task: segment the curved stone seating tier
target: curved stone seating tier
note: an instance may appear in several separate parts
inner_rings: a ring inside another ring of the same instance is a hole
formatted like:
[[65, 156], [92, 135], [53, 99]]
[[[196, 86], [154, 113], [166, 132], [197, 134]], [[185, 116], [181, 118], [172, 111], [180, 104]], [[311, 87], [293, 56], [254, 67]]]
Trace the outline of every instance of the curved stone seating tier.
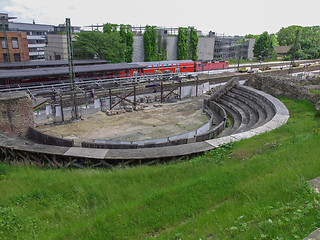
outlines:
[[[205, 104], [210, 108], [213, 113], [220, 115], [221, 122], [216, 125], [211, 130], [187, 140], [184, 144], [167, 146], [161, 146], [151, 145], [145, 148], [125, 149], [105, 149], [55, 146], [40, 144], [21, 138], [12, 138], [4, 135], [0, 135], [0, 159], [10, 158], [21, 159], [24, 161], [31, 160], [47, 165], [85, 167], [110, 166], [119, 164], [134, 163], [154, 163], [162, 160], [200, 153], [217, 148], [219, 145], [251, 137], [258, 134], [274, 129], [286, 123], [289, 117], [289, 112], [282, 102], [268, 94], [245, 86], [236, 85], [228, 88], [224, 88], [224, 94], [218, 94], [217, 103], [211, 100], [206, 100]], [[224, 131], [216, 139], [210, 139], [214, 136], [213, 129], [219, 133], [224, 127], [226, 119], [226, 112], [233, 120], [233, 125]]]
[[222, 132], [219, 136], [225, 136], [229, 135], [233, 133], [238, 129], [239, 129], [241, 124], [242, 124], [242, 116], [238, 109], [234, 107], [228, 102], [221, 99], [220, 98], [219, 104], [225, 109], [228, 114], [228, 115], [232, 120], [232, 126]]
[[275, 109], [271, 102], [262, 95], [253, 93], [253, 92], [244, 86], [235, 85], [227, 92], [219, 98], [217, 100], [218, 102], [223, 104], [234, 111], [228, 111], [229, 115], [234, 121], [234, 125], [226, 131], [219, 136], [225, 136], [236, 133], [244, 132], [260, 126], [269, 121], [275, 114]]
[[[255, 112], [255, 117], [256, 115], [257, 119], [256, 123], [251, 127], [254, 128], [260, 125], [266, 120], [267, 114], [267, 113], [264, 107], [257, 103], [256, 99], [253, 98], [253, 101], [251, 97], [250, 99], [250, 96], [240, 94], [243, 92], [239, 91], [239, 94], [236, 95], [237, 98], [248, 105], [250, 105], [254, 112]], [[235, 97], [234, 93], [238, 93], [233, 89], [227, 93], [229, 94], [227, 95], [232, 94], [231, 96]]]
[[258, 95], [254, 92], [253, 92], [245, 86], [241, 86], [241, 89], [237, 86], [230, 91], [238, 94], [253, 101], [261, 107], [263, 108], [266, 114], [265, 122], [266, 120], [266, 122], [270, 120], [274, 115], [276, 110], [272, 102], [270, 102], [268, 98], [266, 98], [260, 94]]

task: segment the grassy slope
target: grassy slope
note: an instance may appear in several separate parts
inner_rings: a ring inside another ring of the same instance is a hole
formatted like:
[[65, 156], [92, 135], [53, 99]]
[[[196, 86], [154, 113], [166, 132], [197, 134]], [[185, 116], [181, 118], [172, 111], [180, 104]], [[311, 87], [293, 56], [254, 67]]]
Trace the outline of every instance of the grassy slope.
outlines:
[[301, 239], [320, 225], [319, 197], [310, 191], [307, 181], [320, 175], [320, 118], [315, 116], [314, 106], [304, 101], [295, 102], [290, 100], [282, 99], [289, 109], [291, 117], [287, 125], [268, 133], [224, 147], [188, 161], [150, 167], [144, 166], [130, 168], [109, 170], [73, 170], [39, 169], [35, 167], [15, 167], [0, 163], [0, 239], [179, 239], [295, 239]]

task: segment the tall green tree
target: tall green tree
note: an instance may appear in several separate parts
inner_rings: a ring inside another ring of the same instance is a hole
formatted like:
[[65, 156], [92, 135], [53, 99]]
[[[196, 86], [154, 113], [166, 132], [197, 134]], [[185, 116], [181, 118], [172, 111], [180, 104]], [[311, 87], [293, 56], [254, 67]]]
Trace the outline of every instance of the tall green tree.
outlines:
[[190, 47], [190, 56], [191, 60], [195, 61], [198, 60], [198, 53], [197, 55], [198, 49], [198, 44], [199, 38], [197, 32], [197, 30], [192, 27], [190, 29], [190, 41], [189, 45], [190, 43], [189, 49]]
[[74, 44], [74, 55], [76, 59], [91, 59], [96, 58], [109, 61], [113, 63], [124, 62], [125, 58], [125, 50], [126, 46], [123, 42], [122, 44], [119, 33], [116, 31], [104, 31], [103, 33], [98, 31], [84, 31], [79, 33], [75, 37], [76, 41]]
[[125, 61], [128, 62], [132, 62], [133, 56], [133, 49], [134, 51], [133, 44], [134, 40], [133, 37], [132, 26], [130, 25], [124, 25], [122, 24], [121, 23], [119, 32], [121, 40], [121, 43], [123, 43], [126, 45], [125, 54]]
[[313, 58], [320, 58], [320, 26], [303, 27], [301, 26], [293, 25], [285, 28], [281, 28], [277, 34], [277, 38], [280, 45], [287, 46], [292, 46], [289, 54], [290, 59], [293, 52], [293, 47], [296, 35], [296, 31], [299, 30], [299, 37], [296, 52], [296, 58], [308, 59]]
[[159, 57], [158, 56], [157, 34], [156, 26], [151, 26], [147, 25], [145, 29], [144, 36], [144, 45], [145, 61], [157, 61]]
[[110, 34], [113, 32], [117, 32], [118, 25], [116, 24], [107, 23], [103, 25], [103, 33]]
[[188, 28], [186, 28], [180, 27], [178, 31], [178, 35], [177, 52], [177, 59], [180, 60], [184, 60], [188, 59], [188, 45], [189, 37]]
[[122, 62], [132, 62], [133, 54], [133, 34], [131, 25], [125, 25], [121, 24], [119, 29], [117, 24], [106, 23], [103, 27], [103, 32], [96, 31], [86, 32], [88, 31], [79, 33], [76, 37], [76, 41], [74, 45], [75, 58], [90, 58], [90, 59], [94, 58], [103, 59], [109, 61], [113, 63]]
[[255, 43], [253, 52], [255, 57], [260, 60], [263, 60], [268, 59], [274, 55], [274, 47], [275, 43], [272, 40], [273, 37], [268, 34], [266, 31], [263, 33], [257, 38]]

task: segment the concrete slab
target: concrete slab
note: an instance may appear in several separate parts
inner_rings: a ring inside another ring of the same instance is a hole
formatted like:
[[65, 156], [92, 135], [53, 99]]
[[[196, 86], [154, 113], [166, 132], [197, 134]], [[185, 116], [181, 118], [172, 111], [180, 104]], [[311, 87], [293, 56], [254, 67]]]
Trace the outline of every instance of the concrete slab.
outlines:
[[250, 138], [258, 134], [256, 132], [248, 131], [246, 132], [239, 133], [235, 134], [233, 134], [230, 136], [238, 140]]
[[289, 117], [290, 116], [286, 115], [276, 114], [272, 119], [271, 121], [276, 121], [280, 123], [284, 124], [288, 121]]
[[303, 239], [306, 240], [320, 240], [320, 228], [316, 230], [315, 231], [305, 238]]
[[268, 127], [269, 126], [262, 125], [264, 126], [261, 126], [257, 128], [251, 130], [251, 131], [256, 133], [257, 135], [260, 134], [271, 131], [273, 129]]
[[108, 149], [103, 149], [85, 148], [76, 147], [72, 147], [63, 155], [67, 156], [80, 157], [96, 159], [104, 159], [108, 151]]
[[143, 154], [144, 149], [109, 149], [105, 156], [105, 159], [124, 160], [131, 160], [131, 159], [135, 160], [144, 159], [144, 152]]
[[209, 144], [213, 147], [216, 148], [220, 146], [218, 145], [220, 145], [236, 141], [236, 139], [230, 136], [227, 136], [223, 137], [210, 140], [204, 141]]
[[270, 121], [263, 125], [263, 126], [268, 128], [270, 129], [274, 129], [279, 127], [283, 125], [281, 122], [270, 120], [272, 121]]
[[63, 155], [71, 148], [69, 147], [65, 147], [48, 145], [38, 144], [29, 145], [23, 144], [25, 145], [19, 145], [19, 147], [15, 149], [31, 152], [34, 152], [46, 154], [59, 155]]

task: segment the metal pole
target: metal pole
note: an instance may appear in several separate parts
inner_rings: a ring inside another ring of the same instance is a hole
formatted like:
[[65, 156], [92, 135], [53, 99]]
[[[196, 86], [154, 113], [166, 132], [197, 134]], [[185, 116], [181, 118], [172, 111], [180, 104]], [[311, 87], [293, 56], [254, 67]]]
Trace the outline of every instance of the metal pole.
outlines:
[[111, 111], [112, 107], [112, 94], [111, 96], [112, 92], [111, 91], [113, 90], [109, 89], [109, 96], [110, 106], [109, 107]]
[[269, 56], [271, 45], [271, 36], [272, 36], [270, 33], [269, 42], [267, 54], [267, 62], [269, 62]]
[[182, 80], [180, 78], [180, 92], [179, 90], [180, 99], [182, 99]]
[[134, 83], [134, 105], [136, 108], [137, 103], [136, 105], [136, 83]]
[[196, 97], [198, 97], [198, 78], [197, 76], [196, 85]]
[[188, 59], [190, 59], [190, 26], [188, 26]]
[[73, 56], [72, 39], [71, 27], [70, 18], [66, 18], [66, 26], [67, 42], [68, 56], [69, 74], [71, 91], [72, 109], [71, 113], [72, 117], [72, 119], [77, 119], [79, 118], [77, 104], [77, 99], [75, 83], [75, 77], [73, 60]]
[[161, 78], [161, 95], [160, 99], [161, 97], [160, 102], [163, 103], [163, 81]]
[[293, 69], [293, 67], [295, 59], [296, 46], [297, 44], [299, 34], [299, 30], [296, 31], [296, 36], [294, 44], [294, 50], [291, 61], [291, 65], [289, 69], [289, 74], [292, 73]]
[[239, 43], [238, 48], [238, 61], [237, 68], [237, 72], [239, 72], [240, 58], [241, 49], [241, 45]]
[[62, 118], [62, 122], [64, 122], [64, 118], [63, 105], [62, 96], [63, 95], [59, 94], [60, 100], [61, 114]]

